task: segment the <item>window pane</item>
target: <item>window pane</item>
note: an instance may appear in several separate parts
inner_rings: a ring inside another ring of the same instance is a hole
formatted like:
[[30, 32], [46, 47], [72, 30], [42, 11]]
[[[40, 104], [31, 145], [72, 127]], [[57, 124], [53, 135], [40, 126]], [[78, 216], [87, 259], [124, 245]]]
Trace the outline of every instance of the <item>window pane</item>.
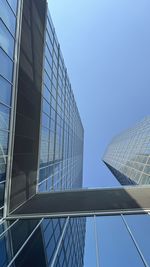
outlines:
[[44, 72], [44, 82], [48, 89], [51, 90], [51, 81], [48, 76], [46, 72]]
[[6, 178], [6, 165], [5, 164], [1, 164], [0, 167], [0, 182], [5, 180]]
[[1, 101], [6, 104], [10, 106], [11, 96], [11, 86], [5, 79], [0, 76], [0, 101]]
[[96, 221], [98, 240], [99, 258], [100, 266], [107, 267], [113, 267], [111, 266], [120, 267], [135, 266], [142, 267], [144, 266], [142, 261], [134, 244], [127, 230], [121, 217], [122, 216], [111, 216], [107, 217], [97, 217]]
[[14, 40], [12, 36], [7, 29], [2, 21], [0, 19], [0, 37], [1, 35], [0, 41], [0, 45], [11, 58], [13, 58], [14, 44]]
[[45, 54], [48, 61], [52, 69], [52, 55], [51, 55], [47, 45], [46, 44], [45, 50]]
[[49, 137], [49, 130], [47, 129], [48, 128], [42, 127], [41, 135], [41, 139], [47, 141], [48, 143]]
[[150, 215], [146, 214], [142, 215], [132, 215], [124, 216], [127, 223], [139, 247], [148, 265], [150, 265], [150, 240], [149, 236], [150, 228]]
[[48, 33], [46, 31], [46, 42], [51, 54], [53, 53], [53, 46], [51, 41], [50, 40]]
[[44, 97], [48, 102], [49, 104], [50, 102], [50, 93], [46, 86], [44, 86], [44, 94], [43, 92]]
[[50, 79], [51, 79], [52, 73], [51, 67], [50, 66], [46, 58], [45, 61], [45, 69]]
[[86, 218], [86, 224], [85, 239], [84, 256], [84, 262], [83, 266], [87, 267], [96, 266], [96, 244], [95, 240], [94, 225], [94, 218], [92, 217], [90, 218]]
[[8, 140], [8, 133], [4, 131], [0, 131], [0, 157], [2, 157], [7, 154]]
[[1, 208], [4, 204], [4, 193], [5, 183], [1, 183], [0, 186], [0, 206]]
[[47, 102], [47, 100], [46, 102], [43, 98], [43, 111], [49, 115], [50, 115], [50, 106]]
[[[13, 35], [15, 35], [15, 26], [16, 20], [15, 22], [15, 17], [9, 6], [6, 1], [2, 0], [0, 2], [0, 16], [6, 25]], [[13, 3], [14, 0], [12, 0]]]
[[1, 62], [0, 67], [0, 75], [1, 75], [10, 81], [12, 81], [12, 74], [13, 64], [11, 60], [1, 48], [0, 49], [0, 64]]
[[49, 128], [49, 118], [44, 112], [42, 115], [42, 125], [45, 127]]
[[15, 13], [16, 15], [17, 7], [17, 0], [7, 0]]
[[46, 191], [46, 182], [42, 182], [44, 183], [40, 184], [38, 190], [39, 188], [39, 192], [43, 192]]
[[7, 129], [8, 131], [9, 125], [9, 119], [10, 109], [1, 104], [0, 105], [0, 129]]
[[[75, 266], [84, 266], [83, 263], [84, 243], [85, 232], [86, 218], [82, 217], [83, 218], [70, 218], [64, 235], [63, 234], [63, 239], [56, 258], [54, 266], [70, 266], [68, 267]], [[58, 232], [58, 238], [59, 236], [60, 231], [57, 226], [56, 228], [55, 226], [55, 240], [59, 240], [56, 236], [56, 232]], [[95, 265], [91, 265], [92, 267], [97, 266]], [[91, 266], [90, 265], [86, 265], [89, 266]], [[51, 263], [50, 261], [49, 264]]]
[[53, 44], [53, 37], [54, 39], [53, 32], [53, 31], [50, 23], [48, 19], [47, 22], [47, 28], [49, 36], [50, 39]]
[[39, 174], [39, 182], [43, 182], [41, 181], [45, 180], [46, 176], [46, 170], [47, 169], [44, 168], [40, 169]]
[[6, 240], [3, 236], [0, 240], [0, 252], [1, 250], [0, 257], [0, 266], [7, 266], [8, 264], [8, 257], [9, 259], [8, 254]]
[[40, 163], [47, 163], [48, 161], [48, 143], [42, 140], [41, 143], [41, 149], [40, 154], [41, 152], [40, 159]]
[[[5, 236], [7, 240], [7, 244], [9, 244], [10, 239], [10, 235], [13, 241], [13, 253], [14, 254], [10, 255], [9, 260], [11, 260], [11, 256], [13, 259], [13, 257], [18, 251], [22, 246], [32, 232], [38, 224], [39, 220], [35, 219], [36, 220], [20, 220], [15, 224], [6, 232], [4, 236]], [[14, 264], [11, 265], [14, 266]], [[17, 265], [19, 265], [18, 263]]]

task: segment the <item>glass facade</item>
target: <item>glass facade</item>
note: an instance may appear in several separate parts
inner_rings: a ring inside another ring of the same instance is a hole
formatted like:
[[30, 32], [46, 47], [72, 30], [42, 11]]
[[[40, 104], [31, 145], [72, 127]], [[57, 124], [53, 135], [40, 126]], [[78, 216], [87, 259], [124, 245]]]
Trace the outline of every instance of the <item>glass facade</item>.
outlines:
[[44, 41], [45, 23], [46, 3], [42, 0], [27, 0], [23, 2], [21, 16], [22, 14], [20, 40], [19, 44], [20, 46], [20, 52], [18, 58], [18, 70], [16, 100], [14, 135], [13, 158], [12, 166], [11, 185], [10, 210], [14, 209], [36, 193], [36, 186], [38, 162], [40, 127], [41, 101], [42, 82], [43, 62]]
[[109, 145], [104, 155], [103, 160], [121, 184], [144, 184], [142, 185], [150, 184], [150, 117], [148, 116], [138, 123], [135, 126], [115, 137]]
[[[84, 132], [78, 109], [76, 104], [64, 61], [47, 5], [46, 0], [19, 0], [2, 0], [0, 3], [0, 58], [1, 62], [0, 67], [0, 150], [1, 154], [0, 159], [0, 214], [2, 215], [4, 206], [6, 214], [13, 210], [39, 192], [62, 190], [82, 187], [83, 147]], [[7, 185], [5, 191], [6, 174], [7, 172]], [[4, 204], [4, 196], [8, 194], [5, 200]]]
[[55, 31], [54, 27], [51, 20], [50, 14], [48, 11], [47, 17], [45, 39], [44, 67], [43, 84], [42, 104], [41, 125], [40, 152], [39, 167], [38, 190], [40, 192], [46, 191], [76, 188], [82, 187], [82, 176], [83, 154], [83, 128], [69, 79], [60, 48]]
[[[149, 230], [150, 224], [150, 216], [145, 214], [141, 215], [133, 215], [101, 216], [81, 217], [53, 218], [25, 220], [21, 219], [9, 221], [4, 221], [0, 226], [0, 248], [3, 253], [0, 254], [0, 267], [9, 266], [17, 267], [30, 266], [40, 266], [79, 267], [97, 267], [101, 266], [105, 267], [136, 266], [141, 267], [150, 266], [149, 246], [150, 242], [146, 230]], [[141, 230], [141, 222], [145, 228]]]
[[[62, 217], [56, 218], [61, 215], [55, 211], [61, 207], [58, 198], [58, 194], [66, 194], [66, 192], [49, 194], [54, 197], [52, 203], [38, 201], [38, 197], [45, 196], [42, 192], [65, 190], [82, 187], [83, 147], [84, 131], [69, 79], [55, 31], [45, 0], [0, 0], [0, 218], [0, 267], [25, 267], [29, 266], [44, 267], [86, 267], [97, 266], [110, 267], [131, 266], [150, 266], [149, 245], [149, 235], [150, 219], [149, 214], [135, 215], [124, 215], [108, 216], [97, 216], [93, 210], [89, 217], [84, 214], [89, 214], [88, 210], [81, 211], [79, 206], [69, 198], [69, 208], [73, 210], [67, 216], [63, 205]], [[139, 174], [135, 179], [127, 172], [123, 172], [130, 182], [143, 183], [148, 183], [150, 162], [149, 145], [150, 119], [147, 118], [133, 129], [117, 138], [108, 150], [105, 157], [107, 165], [111, 165], [114, 172], [123, 177], [122, 169], [126, 167], [130, 170]], [[47, 214], [47, 219], [42, 206], [42, 217], [35, 212], [37, 207], [41, 207], [42, 203], [53, 206], [53, 214]], [[88, 208], [95, 203], [95, 208], [99, 203], [96, 198], [90, 204], [80, 189], [81, 194], [77, 202], [82, 206], [89, 203]], [[17, 208], [24, 206], [33, 208], [32, 214], [16, 215]], [[30, 199], [37, 197], [36, 205], [31, 206]], [[65, 204], [63, 195], [61, 199]]]
[[10, 118], [12, 103], [13, 78], [14, 64], [15, 64], [14, 59], [15, 44], [16, 36], [16, 32], [17, 10], [17, 0], [11, 1], [1, 0], [0, 3], [0, 213], [2, 216], [4, 204], [4, 194], [6, 178], [6, 174], [8, 158], [8, 146], [9, 142], [10, 124]]
[[[10, 192], [8, 209], [12, 210], [38, 192], [76, 188], [82, 187], [83, 144], [83, 128], [70, 83], [60, 48], [49, 12], [46, 6], [46, 1], [27, 0], [18, 2], [17, 0], [2, 0], [0, 3], [0, 99], [0, 205], [0, 214], [3, 214], [6, 176], [8, 172], [7, 182], [10, 188]], [[20, 25], [20, 29], [16, 30], [16, 25]], [[9, 158], [8, 171], [7, 164]], [[9, 142], [9, 133], [11, 137]]]

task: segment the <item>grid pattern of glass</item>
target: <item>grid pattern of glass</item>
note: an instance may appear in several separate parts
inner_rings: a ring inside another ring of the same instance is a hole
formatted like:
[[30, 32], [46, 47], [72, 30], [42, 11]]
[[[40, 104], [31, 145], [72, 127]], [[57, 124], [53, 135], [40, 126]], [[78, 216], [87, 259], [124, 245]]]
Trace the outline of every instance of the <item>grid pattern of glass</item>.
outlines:
[[116, 267], [137, 266], [139, 267], [150, 266], [150, 257], [149, 250], [150, 242], [149, 238], [150, 218], [149, 214], [133, 215], [101, 216], [93, 216], [89, 217], [77, 217], [36, 219], [20, 219], [2, 222], [0, 225], [0, 247], [1, 251], [0, 256], [0, 267], [4, 266], [23, 267], [29, 266], [44, 267], [92, 267], [104, 266], [109, 267], [115, 266]]
[[48, 12], [47, 17], [45, 49], [43, 84], [42, 107], [41, 125], [40, 148], [39, 173], [38, 184], [38, 192], [46, 191], [76, 188], [82, 187], [82, 176], [83, 154], [83, 128], [72, 90], [60, 48], [55, 31], [54, 27], [52, 23], [49, 11]]
[[115, 137], [109, 145], [104, 155], [103, 160], [110, 169], [121, 183], [123, 183], [123, 180], [128, 179], [132, 181], [136, 184], [150, 184], [150, 115], [138, 123], [133, 127], [127, 130], [116, 137]]
[[8, 156], [8, 144], [9, 136], [10, 122], [11, 104], [11, 100], [13, 84], [13, 78], [14, 56], [15, 39], [16, 31], [16, 24], [17, 0], [1, 0], [0, 3], [0, 214], [2, 215], [3, 211], [4, 201], [4, 193], [6, 177], [6, 172]]

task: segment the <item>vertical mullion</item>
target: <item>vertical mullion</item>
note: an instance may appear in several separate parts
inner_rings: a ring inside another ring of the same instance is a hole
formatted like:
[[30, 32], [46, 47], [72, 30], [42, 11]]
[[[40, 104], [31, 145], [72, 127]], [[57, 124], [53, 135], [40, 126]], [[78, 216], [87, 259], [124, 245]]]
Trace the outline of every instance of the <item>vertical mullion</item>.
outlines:
[[52, 262], [50, 266], [53, 267], [55, 263], [57, 256], [59, 252], [60, 247], [65, 233], [69, 222], [69, 217], [67, 217], [63, 230], [58, 243], [55, 253], [53, 257], [53, 258]]
[[93, 218], [94, 220], [94, 227], [95, 239], [96, 253], [96, 259], [97, 267], [100, 267], [99, 256], [99, 252], [98, 237], [97, 230], [96, 221], [96, 217], [95, 214]]
[[146, 261], [143, 254], [140, 249], [138, 244], [135, 239], [133, 234], [132, 234], [131, 230], [128, 225], [123, 215], [121, 213], [121, 217], [128, 232], [136, 248], [143, 263], [145, 267], [149, 267], [148, 263]]

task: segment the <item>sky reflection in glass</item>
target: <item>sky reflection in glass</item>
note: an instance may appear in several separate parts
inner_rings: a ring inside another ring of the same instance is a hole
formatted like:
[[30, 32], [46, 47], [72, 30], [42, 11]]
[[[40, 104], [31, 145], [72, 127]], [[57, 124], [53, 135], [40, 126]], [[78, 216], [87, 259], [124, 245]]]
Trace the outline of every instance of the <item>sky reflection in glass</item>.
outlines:
[[99, 258], [100, 266], [107, 267], [113, 267], [111, 266], [119, 267], [136, 266], [140, 267], [144, 266], [142, 261], [130, 236], [127, 230], [121, 217], [122, 216], [109, 216], [107, 217], [97, 217], [96, 223], [97, 227], [98, 240]]

